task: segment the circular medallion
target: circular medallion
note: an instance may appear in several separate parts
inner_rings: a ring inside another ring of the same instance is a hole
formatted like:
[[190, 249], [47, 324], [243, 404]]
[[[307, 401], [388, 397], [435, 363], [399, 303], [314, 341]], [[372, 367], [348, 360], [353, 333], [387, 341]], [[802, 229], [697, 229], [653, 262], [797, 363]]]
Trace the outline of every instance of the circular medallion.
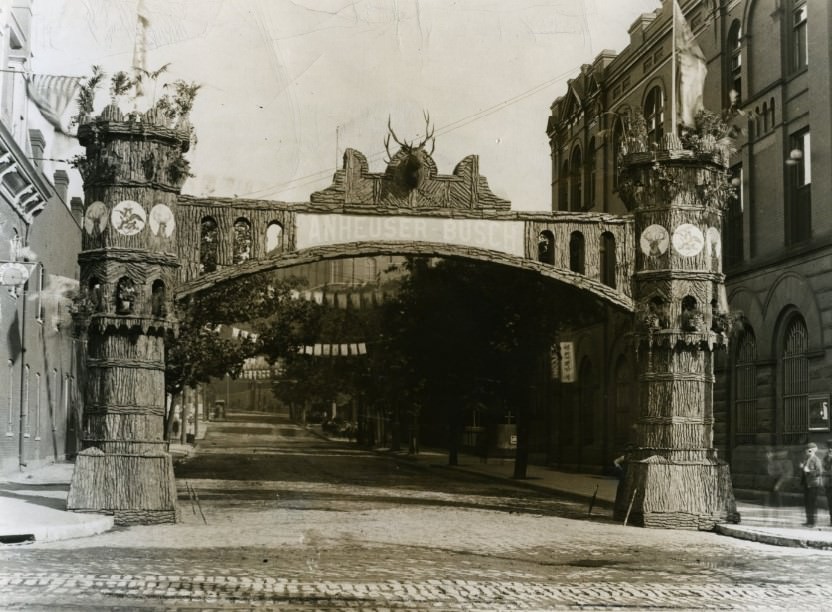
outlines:
[[708, 252], [711, 257], [720, 258], [721, 256], [721, 237], [719, 231], [714, 227], [708, 227], [706, 234], [706, 239], [708, 246]]
[[29, 277], [29, 270], [25, 265], [18, 263], [11, 262], [0, 264], [0, 285], [13, 286], [23, 285]]
[[108, 213], [106, 205], [100, 201], [95, 201], [87, 207], [84, 217], [84, 229], [88, 234], [92, 234], [96, 228], [101, 232], [106, 228]]
[[705, 241], [702, 231], [697, 227], [691, 224], [681, 224], [675, 230], [672, 237], [672, 243], [675, 250], [681, 255], [685, 257], [690, 257], [695, 256], [701, 252], [704, 246]]
[[175, 222], [173, 213], [167, 205], [163, 204], [156, 204], [151, 210], [149, 216], [149, 222], [151, 230], [155, 236], [159, 236], [170, 237], [173, 233], [175, 226]]
[[126, 200], [117, 204], [113, 209], [110, 218], [113, 227], [121, 234], [127, 236], [131, 236], [137, 234], [145, 227], [146, 219], [146, 213], [140, 204], [134, 201]]
[[643, 230], [640, 239], [640, 247], [645, 256], [655, 257], [664, 254], [667, 250], [669, 243], [669, 235], [667, 231], [663, 226], [654, 224], [649, 226]]

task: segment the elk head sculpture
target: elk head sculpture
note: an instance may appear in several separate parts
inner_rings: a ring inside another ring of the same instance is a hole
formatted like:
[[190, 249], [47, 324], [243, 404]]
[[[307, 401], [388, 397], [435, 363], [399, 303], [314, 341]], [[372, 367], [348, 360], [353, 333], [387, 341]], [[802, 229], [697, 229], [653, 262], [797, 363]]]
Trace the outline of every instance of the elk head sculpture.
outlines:
[[[399, 158], [394, 170], [396, 179], [409, 190], [416, 189], [423, 179], [426, 165], [423, 157], [432, 155], [435, 146], [434, 129], [430, 123], [429, 113], [423, 112], [426, 124], [425, 137], [417, 144], [413, 141], [409, 142], [399, 140], [392, 128], [390, 117], [388, 117], [388, 133], [384, 141], [385, 148], [387, 152], [387, 163], [392, 164], [395, 156]], [[391, 136], [395, 143], [399, 145], [400, 151], [394, 156], [390, 151], [389, 147]], [[430, 142], [430, 151], [425, 150], [427, 143]]]

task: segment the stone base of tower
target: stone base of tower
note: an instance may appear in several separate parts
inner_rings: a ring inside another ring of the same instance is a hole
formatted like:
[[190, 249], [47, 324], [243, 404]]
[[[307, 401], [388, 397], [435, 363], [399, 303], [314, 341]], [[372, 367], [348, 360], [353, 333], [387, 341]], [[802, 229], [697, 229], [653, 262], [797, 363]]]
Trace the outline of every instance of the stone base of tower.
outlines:
[[634, 525], [653, 528], [712, 530], [718, 523], [738, 523], [739, 518], [733, 493], [729, 466], [723, 462], [708, 459], [679, 462], [673, 462], [659, 455], [653, 455], [642, 460], [630, 461], [627, 466], [627, 472], [617, 491], [614, 512], [615, 519]]
[[177, 519], [176, 489], [171, 456], [167, 453], [161, 452], [140, 455], [134, 454], [105, 453], [96, 447], [83, 450], [77, 455], [67, 501], [67, 509], [77, 512], [99, 512], [113, 515], [116, 525], [175, 523]]

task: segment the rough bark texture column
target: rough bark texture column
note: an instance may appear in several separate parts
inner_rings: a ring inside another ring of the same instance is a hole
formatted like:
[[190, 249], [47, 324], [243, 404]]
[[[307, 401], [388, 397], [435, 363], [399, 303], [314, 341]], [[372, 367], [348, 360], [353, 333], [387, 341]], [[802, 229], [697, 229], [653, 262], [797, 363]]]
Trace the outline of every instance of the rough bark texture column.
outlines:
[[171, 302], [177, 271], [175, 211], [178, 192], [187, 174], [187, 164], [182, 156], [190, 144], [190, 125], [170, 125], [154, 112], [125, 116], [111, 105], [100, 116], [81, 121], [78, 140], [86, 147], [86, 159], [79, 164], [85, 186], [84, 249], [79, 256], [83, 305], [80, 326], [87, 339], [87, 378], [84, 387], [83, 450], [78, 454], [67, 503], [69, 510], [113, 513], [117, 524], [175, 522], [177, 514], [176, 493], [172, 464], [164, 436], [165, 395], [164, 380], [166, 335], [177, 331]]
[[635, 215], [637, 247], [633, 292], [636, 306], [635, 330], [632, 338], [638, 366], [640, 409], [635, 435], [636, 447], [629, 454], [625, 476], [619, 487], [615, 508], [616, 518], [649, 527], [712, 529], [716, 523], [738, 520], [728, 465], [719, 459], [713, 445], [713, 351], [723, 349], [727, 339], [727, 306], [721, 262], [722, 209], [731, 192], [721, 154], [717, 149], [695, 152], [682, 150], [677, 139], [670, 139], [667, 149], [632, 153], [624, 157], [621, 190]]

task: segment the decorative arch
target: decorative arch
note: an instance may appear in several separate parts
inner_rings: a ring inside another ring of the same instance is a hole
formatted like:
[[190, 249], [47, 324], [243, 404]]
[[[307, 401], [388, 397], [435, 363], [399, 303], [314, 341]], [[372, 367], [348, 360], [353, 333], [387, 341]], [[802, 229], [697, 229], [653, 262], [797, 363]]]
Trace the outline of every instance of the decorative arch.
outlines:
[[164, 281], [160, 279], [157, 279], [153, 281], [151, 288], [151, 316], [163, 318], [167, 315], [167, 290]]
[[799, 310], [809, 331], [809, 350], [813, 352], [822, 350], [825, 345], [825, 340], [823, 336], [824, 329], [816, 296], [809, 283], [806, 279], [795, 273], [785, 273], [771, 287], [764, 301], [765, 321], [763, 327], [757, 327], [759, 334], [758, 339], [761, 346], [765, 343], [772, 348], [772, 354], [777, 356], [776, 341], [778, 336], [764, 336], [766, 329], [774, 331], [783, 314], [791, 309]]

